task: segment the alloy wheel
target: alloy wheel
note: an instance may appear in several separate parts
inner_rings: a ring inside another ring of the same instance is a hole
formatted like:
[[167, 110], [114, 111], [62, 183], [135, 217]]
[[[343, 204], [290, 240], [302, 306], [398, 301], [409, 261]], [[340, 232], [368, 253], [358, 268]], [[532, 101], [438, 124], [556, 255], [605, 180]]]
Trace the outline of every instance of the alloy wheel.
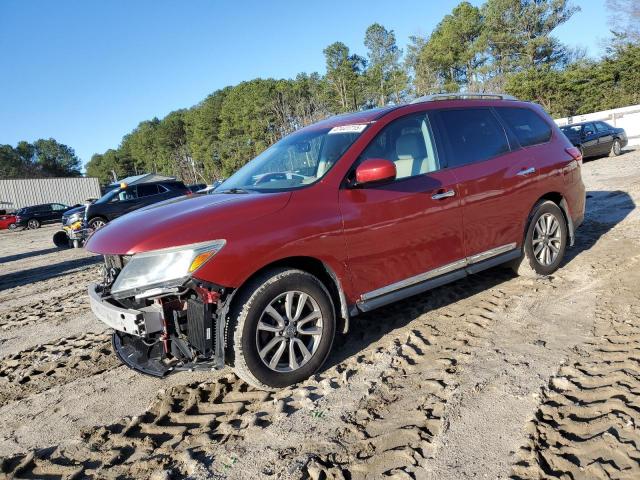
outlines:
[[533, 252], [536, 259], [541, 265], [547, 266], [552, 264], [557, 258], [560, 253], [561, 241], [562, 241], [560, 223], [556, 217], [548, 212], [539, 217], [534, 228], [532, 241], [533, 245]]
[[95, 220], [90, 224], [92, 225], [94, 230], [96, 230], [103, 227], [106, 223], [102, 220]]
[[38, 221], [36, 220], [29, 220], [28, 224], [28, 228], [31, 229], [37, 229], [39, 225]]
[[302, 367], [312, 358], [319, 346], [323, 333], [323, 316], [317, 301], [311, 296], [303, 292], [297, 291], [288, 291], [277, 296], [263, 311], [257, 326], [256, 335], [256, 342], [258, 353], [263, 363], [269, 368], [277, 372], [292, 372]]
[[619, 141], [615, 140], [617, 141], [614, 141], [613, 148], [614, 153], [616, 156], [620, 154], [621, 152], [621, 147]]

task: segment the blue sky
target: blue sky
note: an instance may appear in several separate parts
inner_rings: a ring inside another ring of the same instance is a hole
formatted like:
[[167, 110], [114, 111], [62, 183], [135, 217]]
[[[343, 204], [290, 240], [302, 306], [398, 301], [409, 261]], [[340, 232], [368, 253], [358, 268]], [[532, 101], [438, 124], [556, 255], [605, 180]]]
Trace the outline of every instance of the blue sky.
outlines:
[[[192, 106], [216, 89], [256, 77], [290, 78], [301, 72], [324, 71], [323, 48], [334, 41], [344, 41], [353, 51], [364, 55], [363, 37], [368, 24], [378, 22], [395, 31], [399, 45], [404, 48], [410, 35], [427, 34], [459, 2], [447, 0], [326, 0], [310, 2], [301, 1], [129, 0], [0, 0], [0, 145], [52, 137], [74, 148], [85, 163], [94, 153], [117, 147], [122, 137], [144, 119], [163, 116], [175, 109]], [[600, 43], [608, 34], [604, 0], [579, 1], [582, 10], [555, 32], [561, 41], [572, 46], [584, 46], [591, 57], [601, 55]], [[478, 6], [483, 1], [471, 1]]]

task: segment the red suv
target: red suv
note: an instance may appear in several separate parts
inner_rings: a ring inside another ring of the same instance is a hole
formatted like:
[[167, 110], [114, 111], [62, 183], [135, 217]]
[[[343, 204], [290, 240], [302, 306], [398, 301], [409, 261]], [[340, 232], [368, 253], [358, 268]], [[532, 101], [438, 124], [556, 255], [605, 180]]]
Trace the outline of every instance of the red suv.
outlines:
[[299, 130], [276, 143], [230, 177], [211, 195], [196, 195], [170, 200], [123, 216], [94, 233], [86, 247], [105, 256], [104, 282], [89, 287], [92, 309], [99, 318], [114, 329], [113, 346], [122, 361], [137, 370], [159, 376], [186, 369], [209, 369], [232, 365], [239, 376], [256, 387], [271, 388], [293, 384], [317, 372], [329, 354], [337, 330], [347, 331], [350, 317], [506, 262], [519, 270], [547, 276], [558, 268], [584, 214], [585, 191], [581, 176], [581, 156], [540, 106], [503, 96], [429, 96], [408, 104], [337, 116]]

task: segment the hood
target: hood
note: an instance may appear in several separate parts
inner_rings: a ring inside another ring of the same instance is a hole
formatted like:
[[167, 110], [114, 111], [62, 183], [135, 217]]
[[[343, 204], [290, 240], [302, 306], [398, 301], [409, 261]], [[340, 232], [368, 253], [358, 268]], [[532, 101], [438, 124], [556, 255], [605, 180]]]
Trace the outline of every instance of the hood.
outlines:
[[94, 233], [87, 242], [86, 249], [97, 254], [131, 254], [219, 239], [229, 239], [228, 235], [237, 224], [249, 222], [276, 212], [286, 206], [291, 195], [290, 191], [274, 193], [191, 195], [175, 198], [140, 209], [116, 219]]
[[86, 206], [78, 206], [67, 210], [63, 213], [63, 217], [68, 217], [76, 213], [84, 213], [85, 207]]

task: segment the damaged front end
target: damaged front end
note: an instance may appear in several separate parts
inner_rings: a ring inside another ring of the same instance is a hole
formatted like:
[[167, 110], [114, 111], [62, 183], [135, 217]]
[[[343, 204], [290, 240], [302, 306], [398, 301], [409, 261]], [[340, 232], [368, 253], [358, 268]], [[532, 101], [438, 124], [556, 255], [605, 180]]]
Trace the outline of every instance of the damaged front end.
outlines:
[[175, 371], [220, 369], [224, 366], [225, 334], [225, 321], [231, 296], [229, 289], [195, 279], [191, 274], [212, 257], [225, 244], [218, 241], [183, 248], [171, 249], [130, 256], [105, 255], [104, 277], [102, 284], [90, 284], [88, 291], [92, 310], [97, 317], [114, 330], [112, 342], [115, 351], [121, 361], [131, 368], [146, 374], [162, 377]]

